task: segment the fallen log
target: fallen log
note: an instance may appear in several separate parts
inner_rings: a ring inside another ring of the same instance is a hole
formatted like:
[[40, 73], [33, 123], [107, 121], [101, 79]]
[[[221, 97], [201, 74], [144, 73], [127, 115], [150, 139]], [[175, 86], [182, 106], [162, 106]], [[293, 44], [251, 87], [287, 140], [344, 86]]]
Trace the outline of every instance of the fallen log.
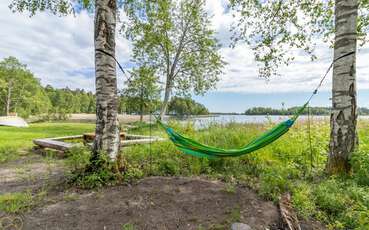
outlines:
[[74, 135], [72, 136], [57, 137], [53, 138], [47, 138], [47, 139], [59, 141], [69, 140], [73, 140], [82, 139], [83, 136], [81, 135]]
[[48, 148], [57, 150], [65, 152], [66, 151], [77, 145], [74, 143], [69, 143], [55, 140], [51, 139], [36, 139], [32, 141], [34, 142], [33, 143], [37, 145], [42, 148]]
[[301, 230], [301, 228], [296, 214], [292, 206], [291, 201], [291, 197], [289, 193], [285, 193], [287, 194], [283, 194], [279, 201], [279, 206], [283, 222], [286, 226], [288, 230]]
[[123, 147], [137, 144], [146, 144], [158, 141], [162, 141], [164, 140], [163, 138], [159, 138], [155, 137], [156, 138], [147, 138], [143, 139], [145, 138], [139, 139], [132, 139], [126, 140], [121, 142], [121, 146]]
[[[83, 140], [86, 144], [86, 142], [90, 142], [94, 140], [96, 135], [94, 134], [96, 133], [84, 133], [83, 136]], [[126, 134], [125, 132], [121, 132], [120, 135], [120, 139], [121, 141], [125, 139]]]
[[[80, 135], [60, 137], [40, 139], [34, 139], [33, 142], [34, 144], [43, 149], [47, 148], [52, 149], [59, 151], [65, 152], [77, 146], [82, 144], [77, 143], [73, 143], [63, 142], [66, 140], [75, 140], [79, 139], [83, 140], [83, 144], [90, 146], [92, 145], [93, 137], [94, 139], [94, 134], [83, 134], [85, 135]], [[146, 144], [158, 141], [162, 141], [166, 139], [158, 137], [153, 137], [141, 135], [136, 135], [121, 133], [121, 147], [124, 147], [139, 144]]]

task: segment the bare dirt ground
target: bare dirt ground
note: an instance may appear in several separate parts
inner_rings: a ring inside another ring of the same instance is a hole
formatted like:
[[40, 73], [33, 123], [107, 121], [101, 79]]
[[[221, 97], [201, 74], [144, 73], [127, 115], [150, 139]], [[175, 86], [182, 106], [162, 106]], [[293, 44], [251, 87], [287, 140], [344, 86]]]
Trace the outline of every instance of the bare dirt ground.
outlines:
[[126, 224], [130, 224], [137, 229], [202, 229], [227, 229], [233, 222], [240, 221], [248, 224], [255, 229], [276, 229], [279, 224], [279, 216], [277, 208], [270, 202], [261, 201], [251, 190], [244, 188], [238, 188], [233, 192], [227, 192], [223, 183], [187, 178], [173, 178], [154, 177], [144, 179], [133, 186], [119, 186], [107, 188], [94, 192], [86, 191], [75, 193], [75, 200], [61, 201], [41, 207], [25, 215], [25, 229], [121, 229]]
[[56, 183], [60, 183], [64, 180], [64, 176], [65, 168], [60, 160], [51, 159], [47, 159], [39, 155], [31, 154], [32, 155], [27, 155], [20, 158], [15, 161], [0, 165], [0, 194], [6, 193], [17, 192], [21, 192], [27, 190], [35, 191], [45, 187], [49, 187], [54, 185]]
[[[65, 177], [65, 170], [61, 160], [49, 160], [37, 155], [30, 155], [0, 166], [0, 193], [13, 192], [46, 190], [47, 194], [35, 207], [23, 214], [10, 216], [14, 220], [22, 220], [24, 226], [20, 229], [70, 230], [74, 229], [91, 230], [95, 229], [140, 230], [170, 230], [181, 229], [185, 230], [216, 229], [230, 229], [232, 222], [240, 222], [248, 224], [255, 230], [276, 229], [281, 229], [280, 217], [278, 209], [272, 202], [263, 200], [253, 191], [246, 187], [236, 187], [230, 188], [224, 183], [217, 181], [211, 181], [200, 178], [166, 177], [151, 177], [143, 179], [137, 183], [104, 188], [97, 190], [80, 190], [76, 188], [66, 186], [63, 182]], [[319, 223], [303, 222], [302, 229], [324, 229]], [[0, 211], [0, 219], [8, 216]]]

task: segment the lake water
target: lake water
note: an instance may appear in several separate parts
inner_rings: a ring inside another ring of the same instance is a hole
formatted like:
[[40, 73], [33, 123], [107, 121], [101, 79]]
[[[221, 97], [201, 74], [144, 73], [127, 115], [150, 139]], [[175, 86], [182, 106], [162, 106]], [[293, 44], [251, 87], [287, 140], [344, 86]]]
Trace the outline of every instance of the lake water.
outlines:
[[[192, 117], [181, 121], [185, 122], [189, 121], [194, 123], [195, 127], [200, 128], [204, 128], [212, 124], [225, 124], [234, 122], [237, 123], [255, 123], [260, 124], [270, 122], [276, 123], [287, 119], [291, 116], [274, 115], [268, 116], [270, 115], [217, 115], [215, 116], [210, 116]], [[324, 120], [329, 121], [329, 116], [319, 116], [315, 115], [310, 117], [314, 120]], [[298, 118], [301, 121], [308, 119], [308, 115], [302, 115]], [[369, 119], [369, 116], [360, 116], [360, 119]]]

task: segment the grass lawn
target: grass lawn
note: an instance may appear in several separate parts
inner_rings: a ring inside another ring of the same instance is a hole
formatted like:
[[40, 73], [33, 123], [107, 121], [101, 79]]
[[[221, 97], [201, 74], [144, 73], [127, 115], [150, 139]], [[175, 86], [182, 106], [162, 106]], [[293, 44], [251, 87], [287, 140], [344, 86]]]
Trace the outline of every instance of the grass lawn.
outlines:
[[27, 128], [21, 128], [0, 126], [0, 163], [13, 159], [17, 158], [20, 149], [27, 149], [33, 146], [32, 140], [38, 138], [54, 137], [61, 136], [76, 135], [81, 134], [85, 132], [90, 132], [94, 130], [95, 125], [88, 123], [35, 123], [37, 124], [32, 124]]
[[32, 124], [27, 128], [21, 128], [0, 126], [0, 147], [7, 147], [25, 148], [33, 146], [32, 140], [38, 138], [54, 137], [61, 136], [76, 135], [81, 134], [85, 132], [90, 132], [94, 130], [95, 125], [88, 123], [35, 123], [37, 124]]

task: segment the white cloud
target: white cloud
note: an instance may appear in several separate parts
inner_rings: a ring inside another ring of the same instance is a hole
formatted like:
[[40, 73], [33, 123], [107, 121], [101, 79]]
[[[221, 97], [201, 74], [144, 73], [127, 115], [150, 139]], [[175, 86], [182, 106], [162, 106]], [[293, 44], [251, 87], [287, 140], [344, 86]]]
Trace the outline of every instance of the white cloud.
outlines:
[[217, 33], [217, 38], [222, 45], [227, 46], [229, 45], [230, 41], [231, 32], [229, 30], [233, 20], [231, 13], [227, 12], [226, 9], [228, 2], [229, 1], [223, 0], [207, 0], [206, 3], [205, 8], [206, 10], [212, 18], [212, 29], [216, 31]]
[[[266, 93], [289, 92], [309, 92], [314, 90], [330, 65], [333, 57], [333, 51], [326, 44], [318, 43], [316, 50], [317, 60], [312, 62], [309, 57], [302, 52], [293, 52], [295, 56], [295, 61], [289, 66], [281, 68], [279, 72], [281, 76], [272, 77], [269, 81], [258, 77], [258, 67], [254, 60], [252, 52], [246, 45], [237, 45], [234, 49], [228, 48], [222, 48], [221, 53], [225, 60], [228, 64], [225, 69], [225, 75], [219, 83], [217, 91], [226, 92], [249, 93]], [[358, 89], [369, 89], [369, 66], [367, 62], [369, 59], [369, 45], [359, 50], [357, 57], [357, 75]], [[330, 90], [332, 73], [329, 73], [321, 89], [326, 91]]]
[[[94, 68], [93, 39], [93, 18], [87, 12], [83, 11], [75, 16], [71, 15], [64, 17], [59, 17], [45, 13], [38, 13], [34, 16], [30, 18], [27, 14], [12, 13], [8, 6], [11, 1], [1, 1], [0, 6], [0, 22], [1, 26], [0, 35], [0, 59], [9, 56], [15, 56], [23, 63], [27, 64], [29, 69], [39, 78], [44, 85], [49, 84], [58, 87], [83, 88], [89, 90], [94, 90], [94, 86], [95, 82], [93, 72], [89, 71], [83, 72]], [[117, 51], [119, 59], [124, 62], [129, 60], [130, 48], [127, 41], [117, 34]]]
[[[39, 13], [30, 19], [27, 14], [12, 13], [8, 7], [10, 0], [0, 2], [0, 59], [9, 56], [15, 56], [28, 66], [41, 80], [42, 84], [50, 84], [56, 87], [84, 88], [93, 91], [95, 82], [93, 74], [94, 63], [93, 48], [93, 18], [84, 11], [75, 16], [58, 17], [47, 13]], [[228, 0], [207, 0], [206, 9], [212, 17], [212, 28], [217, 31], [217, 37], [224, 46], [220, 51], [225, 60], [228, 64], [224, 70], [225, 74], [221, 78], [216, 91], [250, 93], [255, 92], [262, 93], [312, 91], [331, 62], [332, 51], [325, 44], [319, 44], [316, 51], [319, 60], [310, 62], [308, 57], [301, 52], [295, 50], [296, 61], [289, 66], [280, 70], [282, 76], [273, 78], [268, 82], [258, 77], [258, 70], [251, 51], [245, 44], [239, 44], [233, 49], [228, 47], [231, 35], [229, 29], [234, 19], [231, 14], [225, 8]], [[365, 46], [358, 55], [357, 72], [359, 89], [369, 89], [369, 66], [367, 62], [369, 58], [369, 46]], [[117, 33], [117, 56], [124, 66], [130, 63], [131, 44]], [[330, 82], [328, 78], [324, 86], [325, 91], [330, 89]], [[119, 87], [123, 84], [123, 77], [119, 77]]]
[[[320, 41], [316, 41], [317, 44], [315, 54], [319, 58], [312, 63], [309, 57], [302, 50], [294, 50], [293, 52], [295, 59], [293, 63], [289, 66], [281, 68], [279, 72], [282, 76], [273, 77], [268, 81], [258, 77], [258, 68], [257, 64], [254, 60], [253, 52], [244, 44], [239, 44], [233, 49], [226, 46], [230, 43], [231, 32], [229, 30], [234, 20], [231, 12], [225, 10], [228, 0], [223, 0], [219, 1], [207, 0], [206, 9], [213, 16], [212, 21], [213, 28], [218, 32], [217, 37], [224, 46], [220, 51], [224, 59], [228, 64], [225, 69], [225, 73], [218, 85], [217, 91], [224, 92], [251, 93], [266, 93], [312, 91], [317, 85], [332, 61], [333, 53], [328, 44], [325, 44]], [[357, 80], [359, 89], [369, 89], [369, 66], [366, 61], [369, 60], [369, 45], [362, 47], [357, 56]], [[331, 74], [330, 72], [321, 90], [330, 90], [331, 84]]]

